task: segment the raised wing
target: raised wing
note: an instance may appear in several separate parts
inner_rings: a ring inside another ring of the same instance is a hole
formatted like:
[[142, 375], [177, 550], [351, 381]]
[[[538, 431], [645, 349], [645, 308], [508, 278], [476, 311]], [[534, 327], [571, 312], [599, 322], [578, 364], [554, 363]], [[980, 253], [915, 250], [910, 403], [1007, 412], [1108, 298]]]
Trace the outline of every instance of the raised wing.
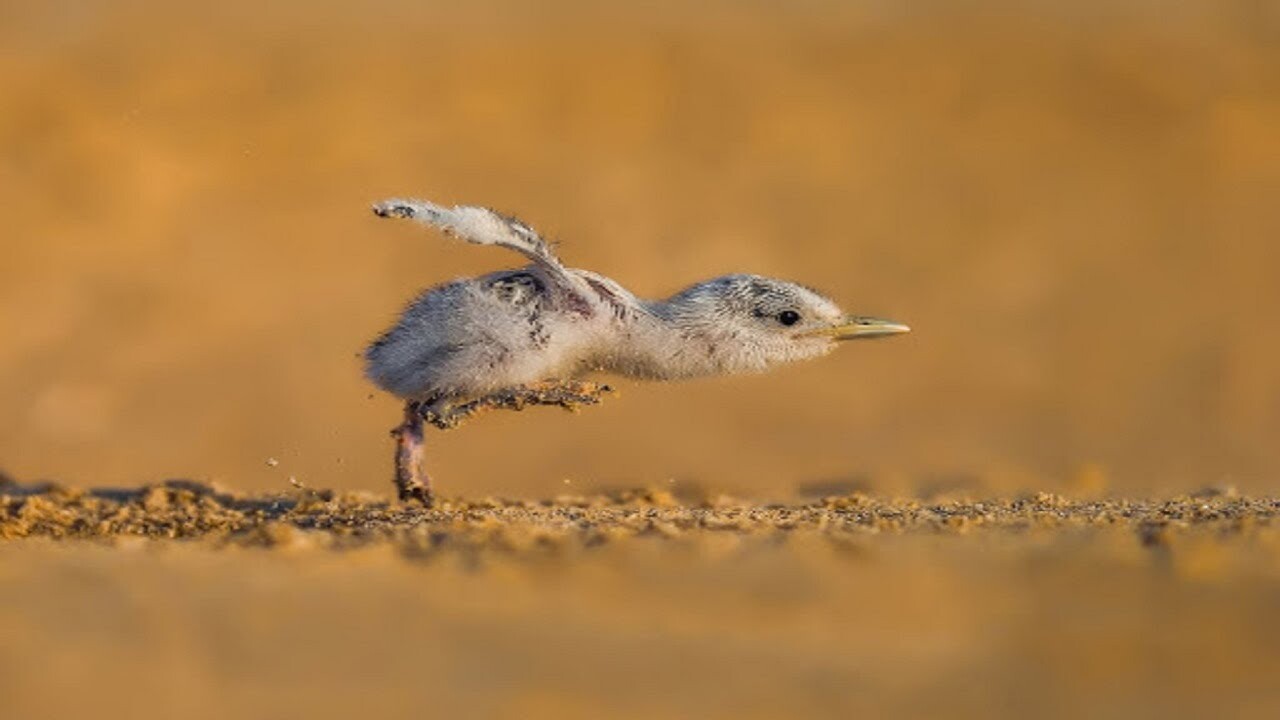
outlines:
[[520, 253], [545, 270], [549, 279], [565, 293], [564, 300], [576, 311], [591, 314], [591, 288], [582, 278], [564, 266], [545, 240], [533, 229], [518, 219], [487, 208], [475, 206], [457, 206], [448, 208], [426, 201], [411, 199], [390, 199], [375, 204], [372, 211], [380, 217], [410, 219], [424, 225], [437, 228], [450, 236], [475, 244], [503, 247]]
[[412, 219], [422, 224], [438, 228], [448, 235], [479, 245], [491, 245], [508, 248], [524, 255], [531, 260], [561, 270], [565, 269], [547, 243], [530, 227], [516, 218], [503, 215], [488, 208], [473, 206], [458, 206], [446, 208], [427, 201], [407, 199], [390, 199], [373, 205], [373, 212], [380, 217]]

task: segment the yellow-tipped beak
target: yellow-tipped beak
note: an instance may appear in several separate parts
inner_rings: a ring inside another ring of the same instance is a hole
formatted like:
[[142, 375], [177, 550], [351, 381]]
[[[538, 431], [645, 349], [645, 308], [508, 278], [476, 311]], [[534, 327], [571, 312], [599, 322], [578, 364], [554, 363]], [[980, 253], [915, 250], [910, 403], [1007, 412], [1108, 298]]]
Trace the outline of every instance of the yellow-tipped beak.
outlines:
[[837, 341], [883, 337], [910, 332], [910, 328], [906, 325], [890, 320], [867, 317], [851, 316], [832, 326], [806, 332], [805, 336], [825, 336]]

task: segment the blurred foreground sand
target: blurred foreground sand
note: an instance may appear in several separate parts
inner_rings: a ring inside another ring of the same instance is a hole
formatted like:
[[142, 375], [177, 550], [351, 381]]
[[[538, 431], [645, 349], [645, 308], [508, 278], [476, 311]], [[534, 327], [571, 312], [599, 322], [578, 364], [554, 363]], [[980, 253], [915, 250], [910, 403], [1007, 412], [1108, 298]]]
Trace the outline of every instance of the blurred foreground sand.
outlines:
[[1163, 501], [1074, 501], [1055, 496], [928, 502], [839, 495], [806, 505], [760, 506], [721, 499], [689, 506], [655, 491], [551, 501], [447, 501], [435, 512], [400, 508], [375, 498], [310, 492], [255, 498], [184, 483], [133, 490], [85, 492], [9, 484], [0, 507], [0, 625], [0, 690], [10, 717], [424, 717], [848, 717], [852, 716], [1045, 717], [1274, 717], [1280, 708], [1277, 606], [1280, 602], [1280, 501], [1220, 496], [1184, 497]]

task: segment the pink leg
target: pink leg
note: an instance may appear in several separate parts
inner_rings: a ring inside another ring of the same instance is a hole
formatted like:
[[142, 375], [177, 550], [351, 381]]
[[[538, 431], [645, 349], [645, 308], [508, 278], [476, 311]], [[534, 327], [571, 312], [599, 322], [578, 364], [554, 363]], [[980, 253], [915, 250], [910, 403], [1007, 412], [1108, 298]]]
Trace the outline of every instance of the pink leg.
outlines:
[[424, 401], [408, 401], [405, 406], [403, 422], [390, 432], [396, 441], [395, 468], [395, 482], [399, 499], [403, 501], [417, 500], [428, 508], [432, 507], [433, 497], [430, 480], [423, 467], [424, 421], [442, 430], [450, 429], [482, 411], [498, 409], [520, 410], [533, 405], [552, 405], [575, 411], [579, 406], [599, 404], [604, 395], [612, 392], [610, 387], [596, 383], [572, 381], [538, 383], [528, 387], [513, 387], [459, 404], [453, 404], [444, 396]]
[[392, 430], [392, 435], [396, 440], [395, 469], [395, 482], [399, 499], [403, 501], [417, 500], [425, 507], [430, 508], [434, 502], [430, 479], [423, 467], [423, 421], [421, 403], [414, 401], [406, 402], [403, 423]]

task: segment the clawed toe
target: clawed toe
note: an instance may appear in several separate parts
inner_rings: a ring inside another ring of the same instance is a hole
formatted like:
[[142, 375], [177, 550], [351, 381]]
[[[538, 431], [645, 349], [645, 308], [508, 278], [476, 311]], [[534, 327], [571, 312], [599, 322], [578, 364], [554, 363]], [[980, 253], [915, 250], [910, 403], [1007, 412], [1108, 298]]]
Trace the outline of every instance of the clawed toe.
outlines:
[[431, 509], [434, 505], [434, 495], [430, 489], [424, 485], [404, 487], [399, 488], [399, 500], [402, 502], [418, 502], [426, 509]]

